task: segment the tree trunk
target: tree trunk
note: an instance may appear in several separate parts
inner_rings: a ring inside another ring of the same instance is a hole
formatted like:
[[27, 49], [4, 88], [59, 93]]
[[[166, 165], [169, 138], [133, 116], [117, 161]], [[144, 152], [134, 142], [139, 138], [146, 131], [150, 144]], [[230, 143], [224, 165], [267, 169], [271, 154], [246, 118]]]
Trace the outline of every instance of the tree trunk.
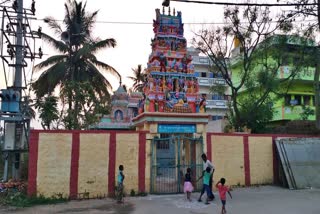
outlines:
[[232, 103], [234, 114], [234, 119], [235, 119], [234, 123], [234, 127], [236, 131], [240, 131], [241, 125], [242, 125], [241, 122], [241, 118], [237, 103], [237, 91], [234, 90], [232, 93]]
[[[315, 108], [316, 124], [317, 129], [320, 129], [320, 111], [319, 107], [320, 97], [320, 87], [319, 80], [320, 68], [320, 64], [319, 60], [320, 60], [319, 46], [316, 51], [316, 66], [314, 78], [314, 89], [315, 95], [314, 93], [315, 98], [315, 102], [314, 104]], [[320, 30], [320, 1], [318, 0], [317, 3], [317, 10], [318, 26], [318, 30]]]
[[315, 72], [314, 79], [314, 89], [315, 95], [314, 93], [315, 99], [315, 104], [314, 102], [315, 109], [316, 121], [316, 125], [317, 129], [320, 129], [320, 110], [319, 106], [320, 98], [320, 87], [319, 80], [320, 70], [319, 55], [319, 51], [317, 51], [317, 60]]

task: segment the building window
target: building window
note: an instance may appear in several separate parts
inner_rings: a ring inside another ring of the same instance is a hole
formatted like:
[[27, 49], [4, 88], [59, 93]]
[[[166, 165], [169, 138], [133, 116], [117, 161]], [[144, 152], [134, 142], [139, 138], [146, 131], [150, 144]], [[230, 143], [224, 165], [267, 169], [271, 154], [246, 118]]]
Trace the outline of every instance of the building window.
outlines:
[[314, 107], [315, 105], [315, 96], [312, 96], [312, 101]]
[[305, 95], [304, 97], [303, 95], [304, 105], [311, 105], [311, 101], [310, 103], [311, 99], [311, 97], [309, 95]]
[[219, 120], [223, 119], [223, 116], [215, 115], [213, 115], [212, 118], [213, 121]]
[[221, 95], [217, 93], [215, 93], [212, 95], [212, 99], [215, 100], [224, 100], [224, 95]]
[[290, 100], [291, 102], [291, 95], [285, 95], [285, 106], [287, 106], [291, 105]]
[[221, 72], [217, 72], [216, 77], [218, 78], [222, 78], [223, 77]]
[[206, 72], [201, 72], [201, 77], [207, 77], [207, 76]]
[[295, 100], [295, 105], [301, 105], [302, 101], [301, 103], [301, 95], [296, 95], [294, 96], [296, 101]]
[[138, 114], [138, 108], [133, 108], [133, 117], [136, 117]]
[[207, 64], [209, 62], [207, 58], [199, 58], [199, 62], [202, 63], [206, 63]]

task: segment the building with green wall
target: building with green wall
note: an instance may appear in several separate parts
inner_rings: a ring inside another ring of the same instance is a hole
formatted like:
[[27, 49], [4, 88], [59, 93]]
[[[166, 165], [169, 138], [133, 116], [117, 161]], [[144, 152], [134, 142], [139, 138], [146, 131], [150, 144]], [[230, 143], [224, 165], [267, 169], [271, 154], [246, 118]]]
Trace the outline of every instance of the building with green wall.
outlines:
[[[279, 122], [289, 120], [299, 120], [305, 108], [314, 110], [314, 90], [313, 81], [315, 69], [315, 61], [313, 58], [316, 45], [314, 41], [305, 39], [297, 36], [275, 35], [261, 42], [257, 47], [257, 51], [266, 55], [268, 64], [273, 65], [277, 68], [275, 79], [283, 80], [289, 77], [293, 72], [297, 72], [296, 76], [290, 81], [286, 83], [281, 83], [279, 89], [282, 94], [287, 94], [283, 96], [276, 96], [276, 94], [271, 94], [272, 102], [270, 105], [274, 111], [272, 122]], [[232, 73], [232, 81], [239, 84], [242, 66], [241, 47], [239, 46], [233, 49], [232, 56], [230, 60], [230, 65]], [[257, 73], [263, 68], [257, 63], [254, 63], [249, 72]], [[249, 93], [256, 93], [252, 90], [249, 91], [244, 87], [240, 90], [241, 96], [245, 96]], [[315, 115], [308, 115], [308, 120], [315, 120]], [[258, 56], [257, 61], [264, 57]]]

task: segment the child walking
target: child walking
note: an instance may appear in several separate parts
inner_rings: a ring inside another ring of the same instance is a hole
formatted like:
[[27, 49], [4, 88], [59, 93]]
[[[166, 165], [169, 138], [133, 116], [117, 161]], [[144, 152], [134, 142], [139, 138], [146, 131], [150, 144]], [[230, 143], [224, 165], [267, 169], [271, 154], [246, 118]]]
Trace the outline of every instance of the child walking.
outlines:
[[225, 209], [226, 201], [226, 193], [227, 191], [230, 196], [232, 199], [232, 196], [230, 192], [231, 189], [227, 186], [225, 184], [226, 181], [225, 178], [221, 178], [220, 181], [217, 182], [216, 187], [218, 189], [220, 197], [222, 203], [222, 207], [221, 214], [225, 214], [226, 212], [226, 207]]
[[193, 186], [191, 180], [191, 168], [187, 168], [187, 173], [185, 174], [184, 189], [184, 193], [188, 194], [187, 195], [187, 198], [190, 202], [191, 200], [191, 193], [193, 190]]
[[120, 165], [119, 168], [119, 172], [117, 178], [118, 185], [117, 188], [117, 201], [118, 203], [122, 203], [123, 201], [123, 184], [125, 176], [124, 176], [123, 172], [124, 168], [123, 165]]
[[208, 200], [211, 198], [212, 198], [212, 192], [210, 188], [210, 178], [212, 174], [211, 172], [211, 168], [209, 167], [208, 166], [204, 172], [203, 172], [202, 176], [197, 179], [198, 182], [202, 177], [203, 179], [203, 187], [201, 193], [199, 197], [198, 202], [201, 202], [202, 201], [201, 198], [205, 191], [206, 191], [207, 195], [207, 199], [205, 204], [209, 204]]

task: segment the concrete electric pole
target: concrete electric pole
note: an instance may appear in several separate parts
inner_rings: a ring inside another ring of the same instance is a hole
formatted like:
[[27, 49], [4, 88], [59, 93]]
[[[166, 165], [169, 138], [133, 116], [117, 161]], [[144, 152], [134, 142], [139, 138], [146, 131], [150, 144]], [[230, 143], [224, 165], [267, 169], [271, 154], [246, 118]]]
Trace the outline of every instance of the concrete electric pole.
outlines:
[[[26, 114], [25, 108], [28, 108], [27, 97], [23, 97], [24, 90], [27, 88], [25, 69], [28, 65], [26, 59], [30, 59], [32, 61], [36, 58], [41, 58], [43, 54], [40, 47], [38, 54], [34, 51], [35, 43], [35, 39], [41, 38], [41, 28], [36, 31], [32, 31], [30, 21], [31, 19], [35, 19], [35, 0], [32, 0], [31, 8], [23, 8], [23, 0], [14, 0], [11, 6], [6, 6], [0, 5], [0, 9], [2, 12], [1, 45], [1, 58], [3, 62], [3, 67], [6, 84], [6, 88], [1, 90], [0, 96], [1, 100], [0, 117], [0, 121], [3, 125], [4, 132], [3, 141], [3, 146], [2, 150], [4, 159], [4, 171], [3, 180], [7, 182], [9, 175], [9, 166], [12, 165], [11, 178], [20, 179], [20, 165], [22, 153], [27, 152], [30, 128], [30, 116]], [[13, 69], [13, 81], [11, 86], [9, 80], [9, 72], [10, 68]]]

